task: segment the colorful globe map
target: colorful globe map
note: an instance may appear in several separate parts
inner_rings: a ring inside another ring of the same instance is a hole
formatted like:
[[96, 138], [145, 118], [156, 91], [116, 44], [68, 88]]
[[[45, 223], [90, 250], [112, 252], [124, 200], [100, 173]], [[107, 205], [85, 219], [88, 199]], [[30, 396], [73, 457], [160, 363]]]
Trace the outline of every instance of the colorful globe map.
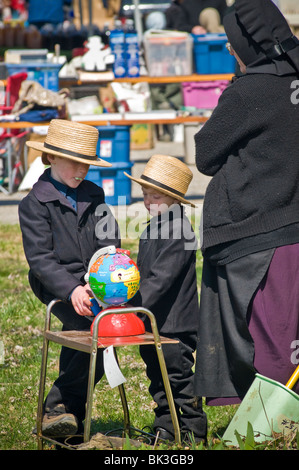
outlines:
[[115, 254], [106, 254], [99, 256], [89, 269], [89, 285], [95, 297], [104, 307], [110, 305], [120, 305], [128, 302], [135, 295], [139, 288], [140, 282], [140, 276], [138, 268], [132, 259], [128, 255], [127, 253], [121, 250], [117, 250]]

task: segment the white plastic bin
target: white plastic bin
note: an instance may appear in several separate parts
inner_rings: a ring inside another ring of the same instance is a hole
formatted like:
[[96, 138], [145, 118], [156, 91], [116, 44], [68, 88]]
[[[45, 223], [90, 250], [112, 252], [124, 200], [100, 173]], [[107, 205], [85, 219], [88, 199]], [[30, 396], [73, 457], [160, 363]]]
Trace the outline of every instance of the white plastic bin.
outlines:
[[169, 76], [190, 75], [193, 70], [193, 39], [191, 35], [187, 33], [172, 31], [157, 31], [149, 31], [144, 34], [144, 45], [146, 64], [149, 76]]

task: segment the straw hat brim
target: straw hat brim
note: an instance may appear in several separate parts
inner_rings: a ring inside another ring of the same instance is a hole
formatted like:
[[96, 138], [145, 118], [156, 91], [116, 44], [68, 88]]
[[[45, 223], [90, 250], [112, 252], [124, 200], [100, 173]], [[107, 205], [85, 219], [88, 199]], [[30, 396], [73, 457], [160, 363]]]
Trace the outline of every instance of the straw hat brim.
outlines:
[[158, 186], [153, 183], [148, 182], [143, 180], [139, 178], [135, 178], [125, 172], [124, 171], [125, 176], [129, 177], [130, 179], [144, 187], [150, 187], [177, 200], [185, 204], [191, 205], [192, 207], [196, 207], [196, 205], [191, 202], [183, 197], [180, 196], [174, 193]]
[[104, 160], [99, 158], [95, 159], [91, 158], [89, 160], [87, 155], [86, 158], [82, 158], [66, 154], [66, 153], [61, 152], [50, 149], [45, 147], [43, 142], [27, 141], [26, 144], [28, 147], [38, 151], [48, 153], [56, 156], [70, 159], [78, 162], [101, 167], [111, 167], [112, 165], [111, 163], [107, 162]]

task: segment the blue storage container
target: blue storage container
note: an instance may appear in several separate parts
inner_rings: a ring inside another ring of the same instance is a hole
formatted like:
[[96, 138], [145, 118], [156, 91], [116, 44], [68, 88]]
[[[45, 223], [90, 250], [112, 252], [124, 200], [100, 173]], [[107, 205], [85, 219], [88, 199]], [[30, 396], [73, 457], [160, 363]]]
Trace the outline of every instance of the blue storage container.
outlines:
[[7, 72], [9, 76], [16, 73], [27, 72], [27, 80], [35, 81], [39, 83], [45, 88], [57, 92], [59, 89], [59, 71], [63, 64], [43, 63], [30, 63], [12, 64], [6, 63]]
[[194, 60], [196, 71], [196, 73], [203, 74], [212, 74], [235, 73], [236, 61], [234, 56], [230, 55], [226, 48], [226, 44], [228, 40], [226, 34], [206, 34], [204, 35], [193, 35], [194, 41]]
[[93, 182], [104, 189], [106, 203], [114, 206], [119, 205], [126, 205], [131, 204], [131, 179], [124, 175], [124, 171], [131, 175], [131, 167], [134, 165], [130, 162], [121, 162], [119, 163], [114, 163], [112, 167], [107, 168], [103, 167], [98, 167], [91, 165], [87, 174], [86, 179]]
[[129, 162], [130, 158], [130, 126], [112, 126], [102, 126], [96, 127], [99, 132], [99, 138], [97, 146], [97, 155], [110, 163], [119, 162]]

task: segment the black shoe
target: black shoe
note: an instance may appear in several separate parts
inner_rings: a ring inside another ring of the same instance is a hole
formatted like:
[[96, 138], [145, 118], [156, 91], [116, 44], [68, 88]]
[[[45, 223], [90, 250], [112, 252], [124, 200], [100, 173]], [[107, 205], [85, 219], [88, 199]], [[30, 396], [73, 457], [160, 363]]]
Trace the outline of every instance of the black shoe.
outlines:
[[155, 427], [156, 436], [158, 440], [162, 440], [172, 442], [175, 440], [173, 434], [170, 433], [170, 432], [163, 428], [159, 427], [157, 427], [156, 429]]

